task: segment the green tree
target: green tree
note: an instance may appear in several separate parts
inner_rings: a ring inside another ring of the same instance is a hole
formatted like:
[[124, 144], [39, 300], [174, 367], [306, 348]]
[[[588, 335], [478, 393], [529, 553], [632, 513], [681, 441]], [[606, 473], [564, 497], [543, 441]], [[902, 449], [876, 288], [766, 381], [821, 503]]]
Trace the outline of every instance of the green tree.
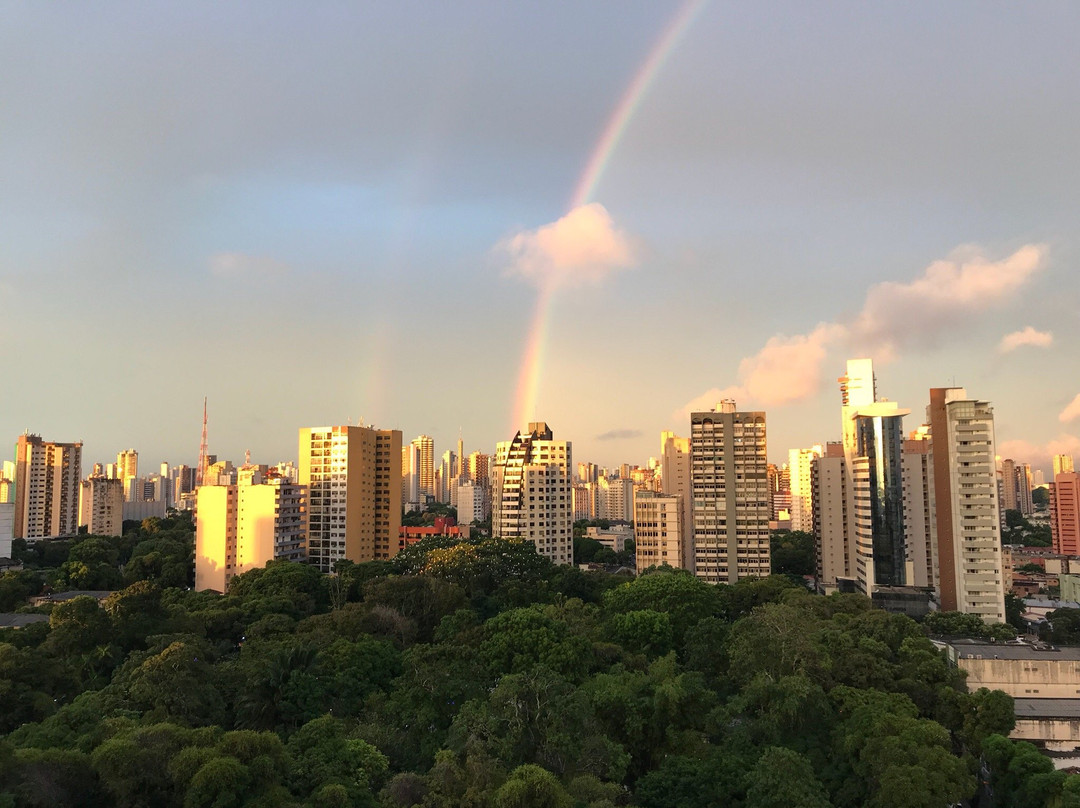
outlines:
[[832, 808], [823, 784], [817, 778], [810, 762], [802, 755], [784, 747], [769, 747], [750, 772], [745, 808], [789, 808], [794, 805], [803, 808]]
[[513, 770], [503, 785], [495, 792], [494, 801], [495, 808], [572, 808], [573, 801], [557, 778], [544, 768], [533, 764], [525, 764]]

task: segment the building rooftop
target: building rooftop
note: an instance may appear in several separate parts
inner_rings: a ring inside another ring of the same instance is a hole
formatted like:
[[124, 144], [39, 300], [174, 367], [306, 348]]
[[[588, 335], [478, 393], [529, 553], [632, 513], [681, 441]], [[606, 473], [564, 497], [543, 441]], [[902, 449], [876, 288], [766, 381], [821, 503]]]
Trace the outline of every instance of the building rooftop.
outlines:
[[1080, 646], [1054, 646], [1044, 643], [1035, 644], [1023, 643], [987, 643], [981, 640], [967, 639], [951, 639], [946, 642], [954, 648], [959, 658], [974, 658], [1012, 660], [1039, 659], [1058, 660], [1080, 660]]
[[30, 624], [49, 621], [49, 617], [43, 614], [29, 613], [0, 613], [0, 628], [20, 628]]
[[1056, 698], [1039, 699], [1035, 698], [1018, 698], [1014, 700], [1014, 713], [1018, 719], [1036, 719], [1059, 718], [1073, 719], [1080, 718], [1080, 699]]

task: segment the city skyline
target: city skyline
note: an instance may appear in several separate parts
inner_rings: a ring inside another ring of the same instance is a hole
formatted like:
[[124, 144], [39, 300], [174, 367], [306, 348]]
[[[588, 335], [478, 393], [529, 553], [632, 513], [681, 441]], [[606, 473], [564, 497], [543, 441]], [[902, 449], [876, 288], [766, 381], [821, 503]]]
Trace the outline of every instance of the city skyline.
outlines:
[[733, 394], [740, 409], [769, 412], [769, 460], [783, 463], [789, 450], [840, 438], [835, 381], [847, 357], [872, 356], [883, 396], [913, 411], [904, 429], [917, 428], [931, 387], [960, 386], [994, 406], [999, 455], [1048, 471], [1052, 454], [1080, 452], [1076, 246], [1078, 162], [1070, 146], [1080, 132], [1080, 69], [1070, 55], [1080, 16], [1072, 7], [987, 8], [970, 2], [937, 7], [766, 4], [752, 9], [692, 1], [634, 8], [613, 4], [536, 9], [494, 7], [339, 9], [310, 14], [284, 5], [73, 10], [17, 6], [0, 38], [0, 67], [19, 79], [0, 91], [0, 172], [8, 192], [0, 199], [0, 300], [6, 313], [0, 344], [13, 377], [27, 379], [0, 409], [0, 431], [12, 445], [24, 429], [56, 441], [83, 441], [87, 467], [133, 445], [147, 462], [195, 463], [203, 395], [210, 399], [210, 452], [237, 461], [249, 447], [264, 462], [295, 459], [295, 430], [302, 425], [359, 423], [434, 437], [439, 454], [464, 432], [466, 448], [489, 452], [532, 419], [548, 421], [579, 458], [609, 466], [657, 457], [661, 430], [687, 434], [690, 412]]

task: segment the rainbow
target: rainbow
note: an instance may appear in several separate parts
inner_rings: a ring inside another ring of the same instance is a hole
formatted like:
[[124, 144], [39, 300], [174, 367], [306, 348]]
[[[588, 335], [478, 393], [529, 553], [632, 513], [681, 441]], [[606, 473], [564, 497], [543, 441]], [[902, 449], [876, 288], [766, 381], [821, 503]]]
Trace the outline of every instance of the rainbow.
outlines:
[[[573, 210], [589, 201], [631, 121], [668, 58], [707, 0], [686, 0], [663, 32], [630, 82], [608, 120], [587, 161], [585, 169], [575, 186], [568, 208]], [[541, 287], [535, 306], [520, 368], [510, 433], [535, 419], [550, 314], [554, 293], [553, 287]]]

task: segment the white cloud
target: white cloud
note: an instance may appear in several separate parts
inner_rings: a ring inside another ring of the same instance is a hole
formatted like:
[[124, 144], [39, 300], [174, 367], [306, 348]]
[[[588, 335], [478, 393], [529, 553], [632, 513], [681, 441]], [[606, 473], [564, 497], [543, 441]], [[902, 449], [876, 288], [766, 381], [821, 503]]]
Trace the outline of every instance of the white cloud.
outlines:
[[1030, 325], [1021, 330], [1010, 333], [1004, 336], [999, 344], [998, 349], [1000, 353], [1008, 353], [1020, 347], [1028, 346], [1045, 348], [1053, 344], [1053, 336], [1051, 332], [1040, 332]]
[[286, 274], [290, 269], [288, 265], [268, 257], [237, 252], [220, 252], [210, 257], [209, 261], [210, 271], [215, 275], [222, 277], [261, 276], [265, 277]]
[[1026, 245], [1001, 261], [990, 261], [974, 247], [959, 248], [950, 258], [931, 263], [918, 278], [908, 283], [884, 282], [871, 287], [866, 296], [862, 310], [851, 325], [851, 342], [858, 351], [882, 360], [892, 359], [901, 347], [914, 345], [922, 347], [933, 346], [944, 333], [959, 327], [972, 315], [1005, 303], [1045, 265], [1046, 248], [1041, 245]]
[[[980, 312], [1004, 304], [1045, 265], [1046, 248], [1041, 245], [1026, 245], [1001, 261], [988, 260], [972, 246], [955, 251], [950, 259], [932, 262], [917, 279], [907, 283], [887, 282], [876, 284], [868, 290], [861, 311], [849, 322], [823, 322], [807, 335], [772, 336], [758, 353], [741, 361], [738, 372], [738, 384], [721, 391], [715, 388], [689, 402], [686, 407], [715, 403], [720, 398], [733, 398], [748, 405], [774, 406], [804, 399], [818, 392], [822, 378], [822, 367], [830, 348], [842, 345], [850, 354], [866, 355], [883, 362], [896, 358], [900, 347], [929, 347]], [[1040, 339], [1044, 336], [1028, 328]], [[1080, 415], [1080, 403], [1075, 417]]]
[[1063, 409], [1059, 415], [1059, 421], [1063, 423], [1068, 423], [1080, 417], [1080, 394], [1077, 394], [1067, 406]]
[[996, 449], [998, 455], [1003, 458], [1015, 460], [1022, 463], [1028, 463], [1037, 467], [1046, 467], [1050, 465], [1050, 461], [1053, 456], [1059, 454], [1067, 454], [1080, 457], [1080, 437], [1063, 433], [1043, 444], [1036, 444], [1026, 440], [1011, 440], [998, 443]]
[[612, 219], [604, 207], [598, 203], [591, 203], [574, 209], [556, 221], [533, 230], [522, 231], [500, 242], [494, 250], [507, 263], [507, 274], [520, 276], [548, 291], [577, 285], [598, 283], [615, 271], [635, 266], [636, 262], [633, 240], [623, 231], [616, 228]]

